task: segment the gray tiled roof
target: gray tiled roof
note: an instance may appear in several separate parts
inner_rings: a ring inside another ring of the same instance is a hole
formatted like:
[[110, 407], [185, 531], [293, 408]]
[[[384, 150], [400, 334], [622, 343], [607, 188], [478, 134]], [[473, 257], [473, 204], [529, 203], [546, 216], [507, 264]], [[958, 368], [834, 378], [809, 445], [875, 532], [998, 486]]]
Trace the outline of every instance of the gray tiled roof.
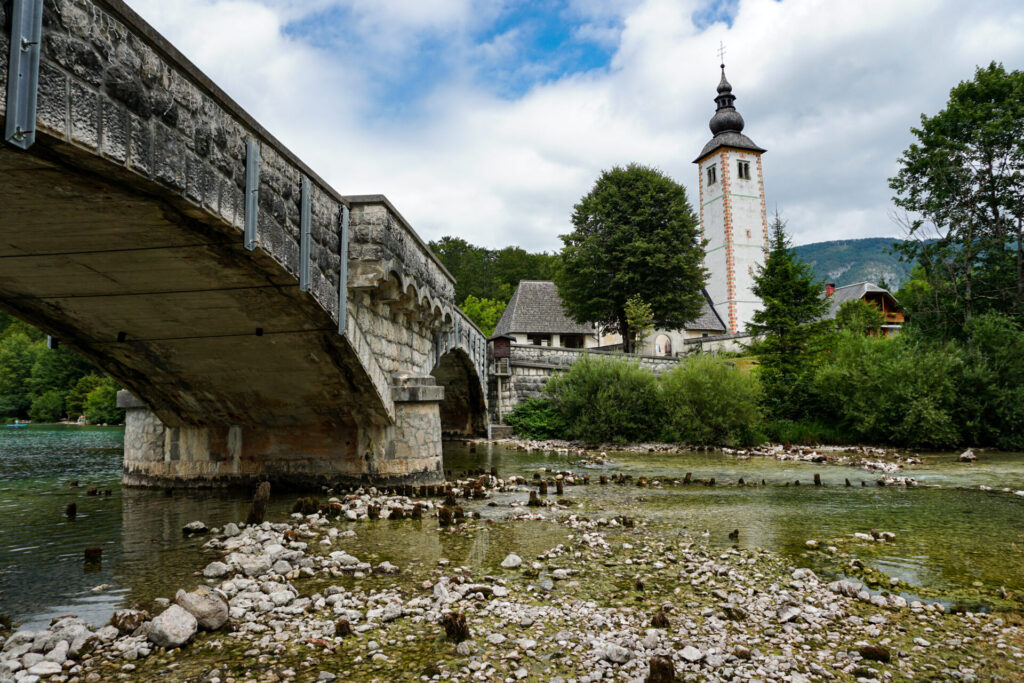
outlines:
[[[552, 281], [527, 281], [520, 282], [494, 330], [492, 337], [517, 333], [556, 334], [592, 334], [597, 331], [592, 323], [583, 324], [575, 323], [566, 315], [555, 285]], [[702, 290], [704, 301], [700, 314], [692, 321], [684, 325], [684, 329], [706, 331], [726, 331], [724, 323], [713, 307], [706, 291]]]
[[683, 325], [685, 330], [710, 331], [726, 331], [726, 326], [714, 307], [706, 290], [702, 289], [704, 300], [700, 314], [693, 320]]
[[861, 282], [841, 287], [837, 287], [834, 292], [829, 298], [829, 309], [825, 316], [827, 318], [834, 319], [843, 303], [853, 300], [862, 298], [869, 293], [882, 293], [887, 294], [891, 297], [891, 293], [886, 290], [868, 282]]
[[694, 163], [698, 162], [712, 152], [721, 147], [728, 147], [751, 150], [762, 153], [766, 151], [755, 144], [750, 138], [743, 134], [735, 131], [725, 131], [716, 135], [706, 144]]
[[593, 323], [579, 324], [570, 319], [565, 312], [554, 282], [525, 280], [519, 283], [494, 331], [493, 336], [518, 333], [561, 334], [592, 334], [596, 331]]

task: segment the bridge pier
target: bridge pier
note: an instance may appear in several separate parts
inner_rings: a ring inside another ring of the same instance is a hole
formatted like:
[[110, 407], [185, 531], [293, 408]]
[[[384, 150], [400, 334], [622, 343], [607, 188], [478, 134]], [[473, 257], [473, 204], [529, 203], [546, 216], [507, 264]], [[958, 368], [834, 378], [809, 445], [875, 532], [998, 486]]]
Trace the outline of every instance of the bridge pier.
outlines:
[[395, 410], [395, 424], [359, 423], [347, 417], [335, 416], [315, 424], [265, 426], [245, 425], [167, 425], [147, 406], [127, 391], [118, 392], [118, 406], [126, 410], [123, 477], [125, 486], [202, 488], [244, 486], [264, 480], [289, 488], [370, 484], [378, 486], [408, 484], [436, 484], [443, 481], [439, 406], [444, 392], [430, 377], [398, 376], [392, 382]]

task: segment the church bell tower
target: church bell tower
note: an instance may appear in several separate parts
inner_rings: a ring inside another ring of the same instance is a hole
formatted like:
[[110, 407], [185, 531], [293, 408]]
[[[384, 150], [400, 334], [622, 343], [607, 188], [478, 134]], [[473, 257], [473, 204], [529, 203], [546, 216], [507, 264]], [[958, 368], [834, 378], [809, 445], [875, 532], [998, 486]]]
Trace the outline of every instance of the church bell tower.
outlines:
[[730, 333], [743, 332], [753, 313], [761, 307], [761, 301], [752, 293], [754, 273], [764, 262], [769, 240], [761, 156], [765, 151], [743, 134], [744, 120], [735, 108], [732, 87], [726, 78], [723, 63], [716, 98], [717, 109], [709, 124], [713, 137], [705, 146], [694, 162], [699, 167], [699, 199], [702, 236], [707, 240], [705, 266], [710, 273], [706, 288], [715, 308], [726, 324]]

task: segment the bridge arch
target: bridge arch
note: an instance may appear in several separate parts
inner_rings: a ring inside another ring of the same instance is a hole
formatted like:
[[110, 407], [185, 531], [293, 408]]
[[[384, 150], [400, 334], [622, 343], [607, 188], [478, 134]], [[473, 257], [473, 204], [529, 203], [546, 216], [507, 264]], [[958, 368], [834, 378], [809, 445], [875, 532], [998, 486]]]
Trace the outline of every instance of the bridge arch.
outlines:
[[476, 368], [468, 353], [461, 348], [454, 348], [441, 356], [437, 365], [430, 373], [443, 389], [444, 395], [439, 407], [442, 434], [446, 436], [468, 437], [473, 436], [486, 436], [487, 432], [488, 416], [485, 391]]

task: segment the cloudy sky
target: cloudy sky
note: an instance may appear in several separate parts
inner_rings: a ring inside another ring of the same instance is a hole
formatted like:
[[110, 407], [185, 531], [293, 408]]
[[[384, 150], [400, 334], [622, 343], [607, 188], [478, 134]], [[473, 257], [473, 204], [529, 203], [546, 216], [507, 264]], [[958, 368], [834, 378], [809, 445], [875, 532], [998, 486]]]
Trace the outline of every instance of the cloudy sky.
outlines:
[[707, 126], [719, 77], [717, 47], [725, 43], [727, 71], [750, 137], [766, 150], [765, 166], [767, 202], [784, 214], [796, 244], [842, 238], [897, 235], [887, 183], [921, 113], [938, 112], [955, 83], [972, 77], [975, 67], [996, 60], [1013, 69], [1024, 69], [1024, 2], [1013, 0], [408, 0], [128, 0], [129, 4], [302, 159], [344, 194], [385, 193], [425, 239], [453, 235], [490, 248], [516, 244], [530, 250], [559, 250], [573, 206], [605, 168], [634, 161], [657, 167], [685, 185], [694, 204], [696, 173], [692, 160], [710, 136]]

